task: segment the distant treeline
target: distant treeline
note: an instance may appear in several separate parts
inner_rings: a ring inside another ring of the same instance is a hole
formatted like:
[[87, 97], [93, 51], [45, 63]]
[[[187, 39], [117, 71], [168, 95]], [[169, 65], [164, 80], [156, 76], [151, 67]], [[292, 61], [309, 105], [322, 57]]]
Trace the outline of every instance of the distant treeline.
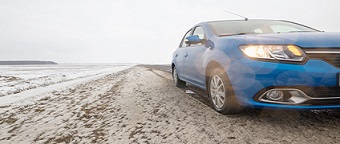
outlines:
[[0, 65], [55, 65], [58, 63], [51, 61], [0, 61]]

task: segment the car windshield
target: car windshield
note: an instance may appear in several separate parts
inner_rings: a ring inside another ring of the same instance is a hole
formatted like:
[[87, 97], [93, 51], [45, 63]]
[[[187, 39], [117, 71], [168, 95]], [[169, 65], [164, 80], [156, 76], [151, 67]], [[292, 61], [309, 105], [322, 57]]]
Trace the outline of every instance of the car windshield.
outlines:
[[259, 34], [278, 33], [301, 32], [318, 32], [318, 30], [302, 25], [299, 24], [286, 21], [264, 20], [252, 20], [244, 21], [239, 20], [237, 21], [226, 21], [210, 22], [209, 24], [212, 29], [216, 35], [221, 36], [239, 35], [248, 34]]

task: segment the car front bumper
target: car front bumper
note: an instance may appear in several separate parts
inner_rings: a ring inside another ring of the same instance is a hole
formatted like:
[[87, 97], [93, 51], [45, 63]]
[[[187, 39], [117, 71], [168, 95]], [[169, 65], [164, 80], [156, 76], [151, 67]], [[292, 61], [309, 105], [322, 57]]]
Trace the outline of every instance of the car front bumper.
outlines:
[[[340, 108], [340, 96], [339, 77], [340, 69], [337, 68], [324, 61], [311, 59], [304, 63], [299, 64], [295, 63], [268, 62], [264, 61], [254, 60], [245, 57], [234, 61], [230, 65], [226, 70], [228, 75], [236, 97], [239, 103], [244, 106], [248, 107], [263, 108], [261, 107], [304, 109], [329, 109]], [[266, 93], [271, 90], [283, 90], [284, 93], [288, 93], [288, 98], [282, 102], [263, 99]], [[288, 90], [295, 91], [290, 94]]]

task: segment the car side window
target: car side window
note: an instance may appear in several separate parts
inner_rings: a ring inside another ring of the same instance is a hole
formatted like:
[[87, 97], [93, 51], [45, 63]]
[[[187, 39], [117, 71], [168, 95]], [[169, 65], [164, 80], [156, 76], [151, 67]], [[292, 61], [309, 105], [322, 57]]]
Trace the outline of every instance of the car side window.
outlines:
[[186, 37], [190, 36], [192, 32], [192, 29], [190, 29], [185, 35], [182, 40], [180, 46], [181, 47], [186, 47], [189, 45], [185, 43], [187, 41]]
[[198, 38], [204, 39], [205, 37], [204, 31], [202, 27], [199, 26], [195, 28], [193, 35], [197, 35], [200, 37]]
[[[205, 35], [204, 30], [201, 26], [199, 26], [195, 28], [193, 34], [194, 35], [198, 35], [200, 39], [205, 39]], [[195, 44], [198, 45], [202, 45], [200, 42], [199, 44]]]

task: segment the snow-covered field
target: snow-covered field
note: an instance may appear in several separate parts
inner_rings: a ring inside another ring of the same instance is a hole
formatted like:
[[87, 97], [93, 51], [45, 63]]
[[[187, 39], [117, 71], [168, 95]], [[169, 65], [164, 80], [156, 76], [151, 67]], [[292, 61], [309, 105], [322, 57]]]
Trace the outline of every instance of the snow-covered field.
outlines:
[[17, 94], [21, 93], [28, 90], [35, 89], [41, 87], [45, 87], [51, 85], [63, 83], [82, 79], [111, 73], [131, 67], [132, 65], [107, 64], [98, 65], [98, 64], [94, 65], [88, 64], [89, 65], [69, 64], [62, 64], [60, 65], [31, 65], [9, 66], [0, 66], [0, 98], [5, 96]]
[[[140, 65], [131, 67], [127, 66], [72, 66], [56, 67], [55, 72], [64, 71], [72, 76], [72, 72], [79, 73], [92, 71], [93, 76], [89, 76], [68, 81], [28, 90], [15, 94], [0, 97], [0, 144], [55, 143], [97, 143], [102, 144], [155, 143], [177, 144], [182, 143], [232, 143], [249, 143], [254, 144], [289, 143], [298, 144], [303, 143], [314, 144], [328, 144], [339, 143], [340, 137], [340, 110], [300, 111], [296, 110], [264, 109], [260, 110], [248, 109], [237, 115], [221, 115], [212, 109], [205, 92], [200, 92], [190, 84], [181, 89], [174, 86], [171, 73], [167, 71], [171, 67], [160, 68], [156, 66], [146, 66]], [[10, 100], [15, 100], [22, 97], [30, 97], [8, 104], [2, 104]], [[50, 68], [35, 70], [30, 66], [32, 72], [39, 73], [43, 70], [48, 71]], [[24, 78], [18, 74], [9, 76]], [[23, 68], [13, 68], [23, 72]]]

